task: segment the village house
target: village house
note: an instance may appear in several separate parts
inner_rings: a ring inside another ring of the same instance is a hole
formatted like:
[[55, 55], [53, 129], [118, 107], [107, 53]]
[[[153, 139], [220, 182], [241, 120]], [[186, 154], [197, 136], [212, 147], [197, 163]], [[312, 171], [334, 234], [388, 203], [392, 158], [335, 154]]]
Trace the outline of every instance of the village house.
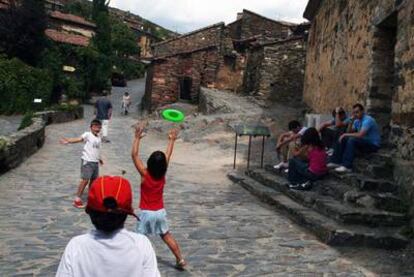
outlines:
[[312, 22], [308, 42], [304, 90], [304, 101], [317, 113], [329, 113], [333, 107], [340, 105], [348, 109], [358, 102], [366, 106], [368, 112], [376, 118], [382, 128], [384, 140], [389, 139], [389, 143], [398, 150], [394, 176], [399, 184], [404, 188], [411, 200], [414, 200], [414, 77], [414, 23], [413, 19], [414, 7], [414, 1], [408, 0], [372, 0], [368, 1], [352, 0], [328, 1], [310, 0], [303, 16]]
[[89, 45], [91, 39], [95, 33], [96, 25], [79, 16], [64, 13], [57, 11], [50, 11], [49, 14], [49, 25], [45, 32], [48, 37], [53, 40], [60, 43], [64, 43], [84, 47]]
[[[153, 59], [148, 70], [146, 91], [143, 101], [144, 109], [151, 111], [161, 106], [179, 101], [185, 101], [197, 104], [199, 91], [201, 86], [242, 93], [244, 88], [255, 90], [255, 85], [243, 85], [243, 82], [250, 82], [251, 77], [244, 78], [245, 70], [250, 56], [255, 58], [255, 54], [249, 55], [249, 51], [254, 48], [267, 46], [267, 53], [271, 52], [271, 43], [286, 40], [286, 44], [281, 43], [276, 47], [272, 48], [281, 49], [285, 46], [300, 49], [302, 53], [295, 58], [304, 58], [304, 49], [302, 41], [297, 45], [288, 39], [294, 34], [298, 24], [287, 23], [270, 19], [244, 9], [236, 21], [227, 25], [220, 23], [197, 30], [172, 39], [161, 42], [153, 45]], [[263, 79], [269, 80], [267, 90], [270, 91], [270, 82], [275, 87], [273, 75], [268, 77], [263, 75]], [[259, 63], [264, 70], [273, 71], [274, 67], [266, 67], [262, 59]], [[296, 63], [289, 58], [294, 56], [288, 54], [288, 59], [284, 58], [287, 52], [279, 59], [289, 60], [291, 64]], [[303, 76], [304, 63], [300, 62], [299, 70]], [[255, 66], [248, 67], [255, 71]]]

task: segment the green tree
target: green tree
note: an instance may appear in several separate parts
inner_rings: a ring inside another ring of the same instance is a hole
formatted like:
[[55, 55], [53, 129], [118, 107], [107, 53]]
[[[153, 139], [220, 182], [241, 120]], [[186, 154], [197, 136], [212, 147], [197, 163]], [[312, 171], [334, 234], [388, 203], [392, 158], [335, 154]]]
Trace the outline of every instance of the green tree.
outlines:
[[111, 29], [112, 35], [111, 33], [112, 48], [116, 57], [119, 58], [127, 58], [130, 56], [139, 54], [140, 49], [139, 49], [136, 37], [132, 30], [123, 22], [116, 18], [112, 17], [111, 20]]
[[85, 18], [90, 19], [92, 14], [92, 3], [88, 1], [71, 1], [65, 5], [63, 10], [64, 12], [74, 14]]
[[109, 10], [108, 6], [110, 1], [102, 0], [93, 0], [92, 18], [95, 22], [97, 26], [96, 34], [93, 39], [93, 43], [94, 47], [98, 50], [100, 56], [99, 61], [96, 67], [95, 74], [93, 81], [94, 90], [101, 91], [108, 88], [109, 82], [111, 76], [112, 68], [112, 53], [111, 32], [111, 28], [109, 14]]
[[0, 51], [6, 54], [9, 58], [16, 57], [25, 62], [31, 65], [36, 65], [39, 61], [46, 44], [45, 30], [47, 27], [47, 16], [44, 5], [44, 0], [21, 0], [18, 5], [14, 0], [10, 1], [10, 8], [4, 11], [0, 12]]

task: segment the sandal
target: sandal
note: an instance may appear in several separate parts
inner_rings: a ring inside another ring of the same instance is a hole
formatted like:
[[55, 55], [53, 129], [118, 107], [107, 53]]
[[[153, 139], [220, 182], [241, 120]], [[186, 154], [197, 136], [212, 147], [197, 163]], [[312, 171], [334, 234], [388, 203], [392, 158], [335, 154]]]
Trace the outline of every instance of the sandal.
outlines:
[[186, 265], [186, 263], [184, 259], [180, 259], [182, 260], [176, 262], [176, 268], [180, 270], [183, 270]]

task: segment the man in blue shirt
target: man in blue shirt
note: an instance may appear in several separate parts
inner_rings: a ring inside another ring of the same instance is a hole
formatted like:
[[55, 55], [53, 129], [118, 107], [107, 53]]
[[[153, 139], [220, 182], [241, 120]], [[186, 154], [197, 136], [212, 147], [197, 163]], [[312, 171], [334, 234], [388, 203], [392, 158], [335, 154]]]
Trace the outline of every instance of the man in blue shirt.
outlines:
[[369, 153], [378, 151], [381, 143], [381, 138], [378, 126], [375, 119], [365, 113], [364, 108], [360, 103], [353, 106], [353, 114], [352, 123], [349, 132], [342, 134], [334, 147], [334, 153], [331, 159], [331, 163], [327, 167], [338, 167], [334, 170], [338, 172], [349, 172], [352, 170], [352, 166], [356, 150], [358, 150], [364, 153]]

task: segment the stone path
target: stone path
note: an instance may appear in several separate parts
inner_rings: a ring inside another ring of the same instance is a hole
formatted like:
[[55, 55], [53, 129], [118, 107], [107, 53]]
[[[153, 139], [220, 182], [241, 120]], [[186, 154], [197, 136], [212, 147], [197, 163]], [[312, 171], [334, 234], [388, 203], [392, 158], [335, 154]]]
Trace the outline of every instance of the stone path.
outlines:
[[[232, 149], [224, 150], [216, 145], [186, 143], [178, 139], [168, 176], [165, 199], [172, 232], [176, 237], [189, 263], [188, 271], [178, 272], [173, 267], [173, 256], [159, 238], [152, 238], [158, 259], [160, 271], [163, 276], [366, 276], [397, 274], [391, 260], [387, 262], [386, 252], [352, 249], [339, 251], [317, 241], [315, 237], [295, 225], [291, 221], [260, 202], [243, 189], [227, 180], [226, 173], [232, 166]], [[87, 215], [71, 206], [71, 201], [77, 186], [82, 145], [61, 146], [57, 140], [63, 136], [76, 136], [87, 130], [93, 108], [86, 106], [85, 120], [48, 126], [45, 146], [18, 168], [0, 176], [0, 276], [53, 276], [65, 246], [71, 237], [84, 233], [92, 227]], [[124, 118], [116, 109], [110, 127], [110, 136], [112, 143], [104, 145], [103, 155], [106, 163], [102, 169], [102, 174], [120, 174], [121, 170], [127, 170], [126, 176], [134, 186], [134, 206], [138, 206], [139, 178], [130, 160], [130, 149], [135, 113]], [[152, 151], [165, 148], [166, 140], [157, 133], [150, 133], [143, 140], [143, 159], [147, 158]], [[135, 82], [134, 100], [143, 94], [143, 81]], [[134, 218], [128, 218], [127, 228], [131, 230], [135, 227]], [[118, 110], [120, 105], [116, 105], [117, 91], [113, 91], [114, 107]]]

